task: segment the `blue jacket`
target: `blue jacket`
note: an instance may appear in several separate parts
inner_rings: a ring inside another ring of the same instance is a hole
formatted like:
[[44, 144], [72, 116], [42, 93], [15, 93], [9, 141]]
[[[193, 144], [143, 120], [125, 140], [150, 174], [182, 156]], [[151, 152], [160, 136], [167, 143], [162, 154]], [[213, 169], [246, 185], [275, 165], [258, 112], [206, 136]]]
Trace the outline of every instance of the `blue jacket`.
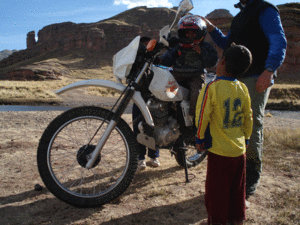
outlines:
[[[262, 31], [266, 39], [269, 44], [263, 70], [269, 67], [276, 71], [280, 67], [284, 60], [286, 51], [287, 43], [284, 32], [281, 22], [279, 12], [273, 7], [266, 7], [260, 12], [259, 17], [259, 24]], [[213, 40], [220, 48], [225, 49], [228, 44], [232, 30], [230, 30], [226, 37], [222, 32], [217, 28], [212, 32], [210, 34]], [[268, 3], [262, 0], [252, 0], [244, 7], [245, 12], [247, 7], [254, 6], [250, 4], [264, 3]], [[252, 76], [259, 76], [261, 72], [256, 72], [256, 73], [250, 75]], [[250, 41], [251, 37], [247, 36]], [[261, 47], [257, 45], [257, 49]], [[257, 33], [252, 35], [258, 35]]]

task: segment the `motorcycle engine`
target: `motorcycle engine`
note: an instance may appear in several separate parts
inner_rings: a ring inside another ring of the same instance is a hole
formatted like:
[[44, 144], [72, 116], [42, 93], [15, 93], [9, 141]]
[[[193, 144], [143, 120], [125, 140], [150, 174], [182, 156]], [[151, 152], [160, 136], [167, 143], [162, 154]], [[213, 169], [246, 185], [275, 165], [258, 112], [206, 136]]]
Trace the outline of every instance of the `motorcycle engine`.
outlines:
[[180, 135], [179, 126], [176, 119], [169, 115], [168, 105], [169, 103], [152, 99], [147, 102], [147, 105], [153, 118], [155, 126], [154, 131], [154, 133], [156, 145], [162, 147], [162, 146], [166, 146], [171, 143], [176, 141]]

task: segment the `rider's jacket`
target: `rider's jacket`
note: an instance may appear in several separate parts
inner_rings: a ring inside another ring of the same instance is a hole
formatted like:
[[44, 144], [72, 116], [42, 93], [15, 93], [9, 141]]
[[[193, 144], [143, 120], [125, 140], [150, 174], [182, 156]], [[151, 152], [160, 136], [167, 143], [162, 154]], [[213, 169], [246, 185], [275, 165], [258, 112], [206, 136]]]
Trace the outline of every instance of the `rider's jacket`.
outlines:
[[210, 68], [216, 65], [218, 59], [217, 52], [212, 45], [206, 42], [196, 43], [200, 46], [201, 50], [201, 54], [197, 53], [191, 46], [187, 47], [182, 44], [180, 44], [168, 51], [160, 57], [162, 64], [169, 67], [173, 66], [173, 72], [175, 76], [185, 77], [187, 78], [196, 77], [200, 77], [204, 72], [205, 68]]
[[[204, 143], [208, 145], [207, 141], [212, 141], [211, 147], [207, 150], [215, 154], [228, 157], [238, 157], [246, 152], [245, 144], [246, 140], [249, 140], [252, 132], [252, 117], [251, 102], [247, 87], [241, 82], [234, 78], [226, 77], [217, 77], [217, 79], [206, 84], [201, 91], [197, 103], [195, 117], [195, 124], [197, 128], [196, 142], [200, 144]], [[206, 132], [209, 126], [210, 134]]]

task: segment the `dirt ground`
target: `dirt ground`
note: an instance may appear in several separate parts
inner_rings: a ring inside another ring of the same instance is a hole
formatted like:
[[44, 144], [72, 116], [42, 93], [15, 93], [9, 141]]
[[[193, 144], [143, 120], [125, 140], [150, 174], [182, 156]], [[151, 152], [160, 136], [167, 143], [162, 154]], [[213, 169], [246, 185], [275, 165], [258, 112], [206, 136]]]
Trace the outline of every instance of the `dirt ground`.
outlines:
[[[185, 183], [185, 174], [183, 169], [177, 165], [176, 161], [170, 154], [168, 150], [161, 150], [161, 167], [157, 168], [148, 167], [144, 171], [137, 173], [133, 182], [125, 193], [118, 199], [113, 202], [98, 208], [88, 209], [78, 209], [64, 203], [53, 196], [44, 186], [38, 174], [36, 158], [36, 153], [39, 139], [43, 131], [52, 119], [62, 112], [53, 111], [41, 112], [0, 112], [0, 225], [15, 224], [106, 224], [195, 224], [207, 216], [204, 204], [204, 190], [206, 167], [206, 160], [196, 167], [189, 170], [190, 183]], [[294, 190], [299, 191], [300, 182], [299, 177], [287, 176], [282, 173], [275, 173], [271, 168], [264, 168], [259, 188], [256, 195], [250, 199], [251, 204], [247, 214], [248, 218], [246, 224], [276, 224], [274, 218], [278, 213], [276, 208], [266, 207], [269, 201], [274, 201], [271, 194], [275, 191], [288, 192]], [[265, 117], [266, 129], [300, 128], [300, 120], [285, 119], [277, 117]], [[34, 191], [35, 184], [41, 184], [44, 188], [40, 191]], [[124, 118], [130, 122], [130, 114], [125, 114]], [[300, 211], [295, 209], [295, 214]]]

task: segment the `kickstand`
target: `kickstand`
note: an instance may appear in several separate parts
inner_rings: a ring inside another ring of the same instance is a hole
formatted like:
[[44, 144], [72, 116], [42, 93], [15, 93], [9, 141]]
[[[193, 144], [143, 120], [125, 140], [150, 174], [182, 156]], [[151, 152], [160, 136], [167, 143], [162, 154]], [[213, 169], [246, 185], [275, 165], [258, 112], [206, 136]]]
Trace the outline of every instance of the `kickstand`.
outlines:
[[186, 148], [182, 148], [182, 152], [183, 156], [184, 166], [186, 179], [186, 183], [189, 183], [190, 182], [188, 176], [188, 170], [186, 160]]

